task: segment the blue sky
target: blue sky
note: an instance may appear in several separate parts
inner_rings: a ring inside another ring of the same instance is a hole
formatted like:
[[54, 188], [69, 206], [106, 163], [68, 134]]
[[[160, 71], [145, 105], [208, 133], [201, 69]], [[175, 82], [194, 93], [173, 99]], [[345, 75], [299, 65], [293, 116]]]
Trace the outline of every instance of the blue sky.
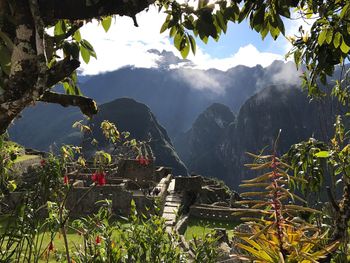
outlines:
[[[94, 46], [98, 57], [97, 61], [93, 60], [87, 65], [83, 63], [81, 67], [83, 74], [96, 74], [117, 69], [124, 66], [130, 65], [138, 67], [157, 67], [157, 61], [160, 58], [156, 54], [147, 52], [147, 50], [154, 49], [172, 51], [176, 55], [180, 57], [180, 55], [173, 45], [172, 41], [168, 36], [168, 32], [159, 33], [161, 26], [165, 19], [165, 15], [158, 13], [155, 8], [150, 8], [149, 12], [143, 12], [136, 16], [140, 27], [134, 27], [132, 19], [128, 17], [116, 17], [108, 33], [105, 33], [102, 27], [95, 21], [86, 25], [82, 30], [82, 36], [88, 40]], [[243, 22], [239, 24], [230, 23], [226, 35], [223, 34], [218, 42], [216, 42], [210, 39], [207, 45], [197, 40], [198, 47], [196, 56], [190, 54], [189, 58], [193, 63], [193, 67], [202, 69], [215, 68], [222, 70], [226, 70], [237, 65], [253, 66], [260, 64], [263, 66], [267, 66], [277, 59], [283, 60], [285, 54], [289, 48], [288, 43], [284, 37], [280, 37], [276, 42], [268, 35], [263, 42], [261, 36], [250, 28], [247, 22]], [[300, 26], [294, 22], [289, 22], [285, 24], [287, 34], [291, 34]]]
[[279, 54], [284, 55], [284, 49], [282, 45], [285, 41], [281, 38], [275, 41], [268, 35], [263, 41], [260, 35], [249, 27], [249, 22], [244, 21], [240, 24], [235, 24], [230, 21], [226, 34], [223, 34], [218, 42], [211, 39], [207, 45], [200, 41], [198, 41], [199, 46], [213, 56], [219, 58], [224, 58], [229, 56], [233, 53], [236, 53], [240, 47], [252, 44], [259, 50], [263, 52], [274, 52]]

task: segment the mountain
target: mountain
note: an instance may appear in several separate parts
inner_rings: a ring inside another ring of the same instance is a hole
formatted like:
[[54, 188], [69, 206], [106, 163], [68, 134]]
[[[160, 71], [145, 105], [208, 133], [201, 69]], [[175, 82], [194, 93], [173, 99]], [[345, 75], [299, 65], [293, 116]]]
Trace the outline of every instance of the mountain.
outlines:
[[227, 133], [228, 127], [234, 123], [235, 117], [231, 110], [226, 106], [218, 103], [214, 103], [203, 112], [196, 120], [189, 131], [178, 137], [174, 142], [178, 153], [186, 164], [190, 169], [190, 171], [194, 171], [197, 173], [209, 175], [213, 177], [220, 177], [220, 175], [226, 175], [228, 172], [222, 153], [221, 144], [219, 143], [229, 136]]
[[[99, 103], [105, 103], [115, 98], [128, 97], [133, 98], [149, 106], [152, 111], [167, 130], [170, 136], [174, 138], [180, 133], [189, 129], [197, 116], [206, 108], [211, 104], [215, 102], [222, 103], [228, 106], [232, 111], [237, 112], [245, 101], [251, 96], [264, 87], [271, 84], [290, 82], [296, 83], [298, 81], [297, 72], [293, 63], [285, 63], [281, 61], [276, 61], [268, 67], [264, 68], [259, 65], [253, 67], [237, 66], [226, 71], [222, 71], [214, 69], [203, 70], [188, 68], [180, 68], [170, 69], [164, 66], [150, 69], [127, 67], [111, 72], [95, 76], [88, 79], [82, 86], [84, 90], [84, 94], [95, 99]], [[162, 58], [167, 61], [165, 65], [174, 60], [168, 52], [163, 52]], [[286, 76], [288, 76], [286, 80], [282, 79]]]
[[117, 99], [111, 102], [101, 105], [99, 112], [87, 123], [92, 129], [92, 133], [84, 137], [83, 142], [83, 152], [91, 152], [93, 148], [91, 143], [92, 139], [96, 139], [99, 143], [99, 148], [105, 150], [109, 148], [109, 144], [102, 133], [100, 127], [102, 121], [107, 120], [115, 124], [120, 132], [125, 131], [130, 132], [130, 137], [142, 141], [146, 141], [150, 140], [150, 146], [155, 157], [155, 161], [156, 165], [160, 165], [172, 167], [175, 175], [187, 175], [187, 170], [185, 166], [178, 156], [166, 131], [158, 122], [154, 115], [147, 106], [132, 99], [124, 98], [120, 99]]
[[[294, 64], [276, 61], [268, 67], [264, 68], [259, 65], [253, 67], [237, 66], [226, 71], [222, 71], [214, 69], [204, 70], [189, 68], [171, 68], [183, 64], [190, 65], [191, 61], [178, 59], [172, 52], [149, 51], [157, 52], [160, 57], [158, 68], [143, 68], [125, 67], [115, 71], [93, 76], [83, 76], [79, 77], [80, 86], [84, 94], [95, 99], [99, 105], [113, 100], [117, 98], [127, 97], [132, 98], [148, 106], [173, 140], [178, 136], [189, 129], [198, 115], [214, 102], [226, 104], [233, 112], [237, 112], [247, 99], [267, 85], [274, 83], [297, 82], [297, 73]], [[70, 127], [73, 122], [83, 118], [78, 108], [64, 108], [56, 105], [37, 103], [34, 108], [25, 109], [21, 118], [16, 120], [9, 130], [12, 139], [26, 146], [46, 150], [54, 143], [60, 144], [67, 139], [72, 143], [79, 141], [79, 134]]]
[[77, 108], [73, 107], [64, 108], [59, 105], [39, 103], [32, 107], [27, 108], [9, 129], [9, 133], [12, 139], [13, 140], [27, 147], [44, 151], [48, 151], [51, 147], [54, 151], [62, 144], [73, 144], [78, 145], [81, 140], [81, 133], [76, 129], [72, 129], [72, 124], [76, 121], [83, 119], [83, 116]]
[[180, 156], [187, 165], [189, 171], [201, 174], [205, 176], [217, 177], [223, 180], [231, 186], [237, 187], [241, 180], [248, 177], [251, 172], [243, 165], [252, 161], [244, 152], [259, 153], [262, 149], [267, 153], [271, 152], [271, 146], [281, 128], [282, 131], [278, 146], [278, 153], [281, 154], [286, 152], [292, 144], [312, 137], [323, 140], [329, 139], [333, 132], [334, 112], [334, 104], [329, 102], [310, 102], [305, 93], [295, 86], [283, 85], [273, 85], [262, 90], [250, 98], [244, 103], [235, 119], [232, 112], [225, 105], [213, 104], [202, 113], [193, 124], [192, 128], [177, 139], [175, 145]]

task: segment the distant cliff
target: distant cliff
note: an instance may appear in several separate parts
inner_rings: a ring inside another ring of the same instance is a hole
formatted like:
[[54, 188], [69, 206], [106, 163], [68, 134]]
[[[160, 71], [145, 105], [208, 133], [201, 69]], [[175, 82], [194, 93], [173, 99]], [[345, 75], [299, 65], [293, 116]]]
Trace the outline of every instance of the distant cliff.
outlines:
[[150, 140], [150, 145], [154, 155], [156, 164], [172, 167], [175, 175], [187, 175], [187, 170], [185, 166], [178, 156], [166, 131], [158, 122], [154, 115], [147, 106], [132, 99], [126, 98], [118, 99], [111, 102], [101, 105], [98, 114], [94, 116], [88, 124], [92, 127], [92, 133], [83, 139], [83, 151], [90, 151], [93, 149], [90, 142], [93, 138], [97, 140], [101, 149], [107, 149], [109, 145], [108, 141], [104, 137], [100, 128], [101, 122], [105, 120], [115, 123], [119, 131], [126, 131], [130, 132], [132, 138], [139, 140]]
[[251, 161], [245, 152], [257, 153], [263, 150], [268, 153], [271, 149], [272, 144], [280, 128], [282, 132], [278, 148], [279, 153], [285, 153], [292, 144], [313, 137], [324, 140], [331, 137], [332, 133], [334, 108], [332, 103], [320, 102], [310, 102], [306, 95], [299, 89], [294, 86], [282, 85], [276, 85], [265, 88], [253, 96], [244, 103], [235, 119], [232, 112], [225, 105], [214, 104], [205, 110], [197, 119], [190, 130], [177, 138], [175, 145], [180, 156], [186, 164], [190, 172], [194, 172], [207, 176], [218, 177], [232, 186], [237, 187], [241, 180], [247, 177], [250, 172], [243, 165]]
[[[80, 88], [84, 94], [96, 100], [99, 105], [113, 100], [117, 98], [129, 97], [147, 105], [159, 121], [165, 128], [172, 139], [189, 129], [198, 115], [213, 103], [218, 102], [226, 105], [236, 114], [247, 99], [263, 88], [271, 84], [290, 83], [298, 83], [298, 76], [294, 63], [284, 63], [280, 61], [276, 61], [266, 68], [259, 65], [254, 67], [236, 66], [226, 71], [222, 71], [214, 69], [202, 70], [187, 68], [170, 69], [168, 64], [176, 64], [182, 62], [170, 52], [158, 53], [163, 59], [158, 68], [141, 68], [125, 67], [115, 71], [89, 77], [79, 76]], [[80, 140], [79, 133], [71, 128], [72, 123], [83, 118], [78, 108], [71, 107], [67, 108], [51, 104], [37, 103], [33, 108], [27, 109], [22, 113], [23, 117], [16, 120], [10, 130], [10, 134], [13, 140], [17, 141], [24, 145], [42, 150], [48, 150], [49, 146], [55, 143], [59, 145], [67, 139], [69, 143], [74, 143]]]

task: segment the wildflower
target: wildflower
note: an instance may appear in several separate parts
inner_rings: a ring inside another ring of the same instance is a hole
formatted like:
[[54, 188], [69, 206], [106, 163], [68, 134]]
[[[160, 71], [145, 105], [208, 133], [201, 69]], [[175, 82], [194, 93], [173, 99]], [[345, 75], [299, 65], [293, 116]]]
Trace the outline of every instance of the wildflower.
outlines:
[[67, 175], [65, 175], [63, 179], [64, 184], [67, 185], [69, 184], [69, 179]]
[[101, 244], [101, 237], [98, 235], [97, 234], [95, 241], [95, 242], [97, 245]]
[[98, 173], [93, 173], [92, 176], [93, 183], [94, 182], [98, 185], [102, 186], [106, 184], [105, 173], [103, 172], [96, 172]]
[[142, 156], [138, 156], [136, 160], [138, 161], [140, 165], [144, 165], [147, 166], [150, 162], [150, 160]]
[[48, 251], [53, 251], [54, 250], [54, 246], [53, 241], [50, 241], [49, 245], [48, 246]]
[[41, 167], [42, 166], [45, 166], [46, 162], [45, 158], [44, 160], [43, 158], [40, 162]]

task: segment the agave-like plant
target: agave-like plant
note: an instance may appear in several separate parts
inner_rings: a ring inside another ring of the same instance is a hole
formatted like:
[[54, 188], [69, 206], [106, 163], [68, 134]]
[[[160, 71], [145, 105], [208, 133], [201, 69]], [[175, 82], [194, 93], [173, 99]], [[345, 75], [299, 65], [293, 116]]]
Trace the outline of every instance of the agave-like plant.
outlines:
[[251, 233], [247, 235], [243, 233], [235, 233], [243, 242], [236, 244], [240, 249], [248, 253], [240, 256], [241, 259], [256, 263], [280, 263], [284, 262], [293, 263], [314, 263], [323, 258], [336, 249], [338, 245], [338, 242], [334, 242], [324, 247], [324, 241], [327, 235], [327, 231], [322, 234], [319, 230], [312, 227], [298, 224], [285, 223], [281, 224], [281, 229], [283, 234], [282, 239], [282, 245], [280, 242], [279, 232], [276, 228], [273, 222], [265, 221], [260, 224], [253, 224], [251, 227]]
[[[296, 262], [309, 263], [314, 263], [323, 258], [336, 249], [339, 245], [339, 241], [331, 242], [327, 242], [328, 234], [317, 226], [310, 222], [305, 221], [301, 219], [301, 214], [309, 214], [320, 213], [319, 211], [306, 206], [307, 202], [290, 191], [287, 187], [291, 179], [296, 180], [305, 180], [289, 176], [287, 171], [291, 167], [282, 161], [276, 154], [277, 139], [273, 148], [273, 154], [263, 156], [249, 153], [249, 155], [255, 158], [255, 162], [246, 166], [256, 171], [260, 170], [264, 171], [264, 174], [249, 180], [244, 180], [240, 187], [253, 187], [254, 191], [243, 193], [240, 196], [252, 198], [239, 202], [249, 207], [237, 211], [239, 215], [245, 214], [254, 215], [249, 217], [242, 217], [250, 227], [249, 233], [236, 232], [235, 235], [241, 241], [236, 244], [244, 253], [240, 255], [232, 255], [238, 257], [242, 260], [259, 263], [278, 263], [285, 262], [292, 263]], [[264, 189], [258, 192], [259, 187]]]

